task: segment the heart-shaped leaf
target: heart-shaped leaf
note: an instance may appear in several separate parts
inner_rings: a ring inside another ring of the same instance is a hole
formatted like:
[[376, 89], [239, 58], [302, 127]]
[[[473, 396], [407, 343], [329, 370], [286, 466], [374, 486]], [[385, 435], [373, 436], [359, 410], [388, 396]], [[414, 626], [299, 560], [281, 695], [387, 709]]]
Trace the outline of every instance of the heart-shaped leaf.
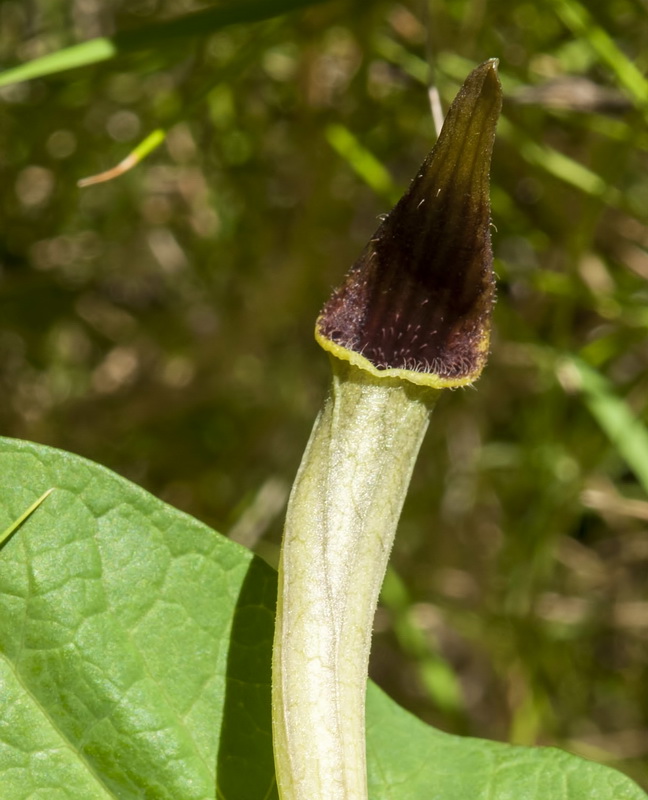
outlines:
[[[4, 800], [94, 800], [99, 798], [193, 800], [269, 800], [276, 797], [272, 758], [270, 712], [270, 662], [276, 583], [272, 569], [239, 546], [96, 464], [50, 448], [0, 437], [0, 542], [7, 531], [0, 553], [0, 797]], [[444, 734], [415, 719], [370, 684], [367, 715], [370, 797], [378, 800], [647, 800], [644, 792], [622, 774], [551, 748], [523, 748]], [[52, 493], [32, 508], [48, 489]]]

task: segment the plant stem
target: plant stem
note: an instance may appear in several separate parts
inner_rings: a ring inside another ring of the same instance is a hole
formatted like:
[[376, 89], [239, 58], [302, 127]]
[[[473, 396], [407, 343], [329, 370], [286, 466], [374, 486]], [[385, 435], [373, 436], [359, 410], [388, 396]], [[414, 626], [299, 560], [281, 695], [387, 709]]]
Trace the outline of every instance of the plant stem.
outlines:
[[333, 357], [333, 385], [312, 432], [290, 497], [281, 556], [277, 622], [273, 658], [273, 725], [277, 781], [281, 800], [364, 800], [367, 796], [365, 744], [365, 690], [373, 617], [400, 513], [423, 436], [438, 392], [397, 379], [376, 378], [367, 371]]

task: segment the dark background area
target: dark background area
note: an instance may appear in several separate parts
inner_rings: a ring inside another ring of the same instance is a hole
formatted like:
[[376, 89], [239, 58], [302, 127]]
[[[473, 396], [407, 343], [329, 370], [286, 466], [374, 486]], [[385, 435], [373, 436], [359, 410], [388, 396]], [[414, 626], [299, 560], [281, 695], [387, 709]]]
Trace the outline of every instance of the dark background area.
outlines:
[[[620, 767], [648, 788], [648, 531], [648, 453], [637, 435], [635, 454], [601, 427], [601, 414], [623, 405], [645, 422], [648, 404], [648, 158], [648, 24], [641, 0], [523, 2], [463, 0], [442, 3], [334, 0], [271, 19], [163, 41], [108, 61], [0, 88], [0, 433], [56, 446], [98, 461], [276, 562], [285, 497], [325, 391], [330, 368], [311, 336], [317, 312], [428, 152], [435, 138], [426, 90], [431, 65], [446, 109], [464, 77], [478, 62], [497, 56], [506, 98], [494, 156], [492, 197], [498, 295], [490, 363], [475, 389], [449, 392], [440, 400], [414, 476], [376, 623], [371, 675], [400, 703], [444, 730], [528, 744], [554, 744]], [[189, 0], [118, 2], [91, 0], [1, 0], [0, 5], [0, 66], [6, 68], [84, 40], [148, 26], [207, 6]], [[165, 143], [133, 170], [113, 181], [79, 190], [77, 180], [115, 165], [156, 127], [168, 131]], [[574, 356], [606, 379], [599, 391], [580, 386]]]

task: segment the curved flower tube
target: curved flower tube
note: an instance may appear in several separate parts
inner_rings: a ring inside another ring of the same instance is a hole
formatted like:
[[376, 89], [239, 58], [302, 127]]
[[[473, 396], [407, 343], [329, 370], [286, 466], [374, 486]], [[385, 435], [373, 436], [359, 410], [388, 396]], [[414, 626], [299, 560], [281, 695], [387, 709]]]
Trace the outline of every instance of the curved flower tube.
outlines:
[[394, 535], [416, 458], [439, 390], [471, 384], [479, 376], [487, 358], [494, 289], [490, 235], [489, 170], [501, 95], [496, 60], [490, 60], [471, 72], [452, 105], [438, 141], [404, 196], [383, 222], [340, 287], [333, 294], [316, 322], [316, 339], [331, 356], [333, 383], [306, 449], [289, 501], [279, 571], [279, 590], [273, 658], [273, 728], [277, 782], [281, 800], [367, 800], [364, 717], [365, 692], [373, 618]]

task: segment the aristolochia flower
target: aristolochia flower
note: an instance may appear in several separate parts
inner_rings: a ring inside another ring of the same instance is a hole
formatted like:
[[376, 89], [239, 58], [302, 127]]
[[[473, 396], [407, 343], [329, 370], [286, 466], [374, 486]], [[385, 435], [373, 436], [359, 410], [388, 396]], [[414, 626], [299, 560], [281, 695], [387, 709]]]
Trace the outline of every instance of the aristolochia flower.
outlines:
[[494, 294], [490, 232], [489, 173], [496, 123], [501, 107], [501, 92], [497, 75], [497, 61], [493, 59], [472, 71], [451, 106], [440, 137], [404, 196], [381, 224], [341, 286], [331, 296], [316, 324], [316, 337], [321, 346], [337, 356], [378, 375], [392, 375], [437, 388], [469, 384], [478, 377], [487, 359], [491, 310]]

